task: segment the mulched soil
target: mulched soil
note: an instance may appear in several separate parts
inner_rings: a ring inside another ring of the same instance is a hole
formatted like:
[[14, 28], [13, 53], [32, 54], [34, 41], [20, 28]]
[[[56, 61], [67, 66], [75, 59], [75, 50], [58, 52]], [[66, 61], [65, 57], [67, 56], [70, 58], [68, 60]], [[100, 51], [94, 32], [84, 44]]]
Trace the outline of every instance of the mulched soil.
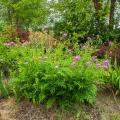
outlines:
[[[7, 99], [0, 99], [0, 120], [120, 120], [120, 96], [119, 96], [115, 98], [112, 93], [112, 92], [107, 90], [103, 90], [99, 92], [98, 92], [96, 104], [94, 106], [76, 105], [75, 104], [77, 110], [75, 111], [72, 109], [66, 112], [65, 111], [61, 111], [55, 106], [48, 110], [45, 109], [44, 105], [42, 105], [36, 106], [27, 101], [24, 101], [17, 103], [14, 97], [11, 97]], [[73, 112], [75, 114], [70, 114]], [[81, 110], [82, 107], [82, 112]], [[69, 112], [70, 111], [72, 112]]]

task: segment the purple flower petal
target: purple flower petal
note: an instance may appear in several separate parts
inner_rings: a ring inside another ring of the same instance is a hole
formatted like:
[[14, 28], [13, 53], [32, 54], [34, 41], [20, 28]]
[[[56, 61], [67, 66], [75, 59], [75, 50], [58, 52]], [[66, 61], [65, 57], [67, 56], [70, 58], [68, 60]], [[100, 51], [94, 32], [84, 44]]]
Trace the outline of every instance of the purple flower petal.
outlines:
[[101, 68], [102, 67], [100, 63], [96, 64], [97, 69], [98, 68]]
[[79, 61], [80, 60], [80, 56], [75, 56], [74, 59], [75, 60]]

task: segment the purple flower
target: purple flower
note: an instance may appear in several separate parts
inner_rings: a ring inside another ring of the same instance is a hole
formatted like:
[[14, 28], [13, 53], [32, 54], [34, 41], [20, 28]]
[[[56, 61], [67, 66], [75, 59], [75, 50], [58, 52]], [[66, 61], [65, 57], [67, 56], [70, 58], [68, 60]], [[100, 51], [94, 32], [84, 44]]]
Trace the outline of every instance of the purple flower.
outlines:
[[4, 43], [4, 46], [11, 46], [11, 43]]
[[92, 56], [91, 60], [94, 62], [96, 61], [97, 56]]
[[101, 68], [102, 67], [100, 63], [99, 62], [96, 66], [97, 68]]
[[103, 68], [107, 69], [109, 66], [109, 61], [107, 60], [105, 60], [103, 64]]
[[105, 60], [104, 63], [105, 66], [108, 66], [109, 65], [109, 61], [107, 60]]
[[74, 60], [79, 61], [80, 60], [80, 56], [76, 56], [75, 55]]
[[90, 62], [87, 62], [86, 65], [88, 68], [90, 66]]
[[86, 48], [85, 44], [84, 46], [82, 46], [81, 50], [85, 50]]
[[67, 37], [67, 35], [69, 34], [65, 33], [61, 36], [63, 37]]
[[103, 65], [103, 68], [108, 69], [108, 66], [107, 65]]
[[26, 46], [27, 44], [27, 42], [23, 42], [22, 45], [22, 46]]
[[72, 66], [76, 66], [76, 62], [73, 61], [71, 64]]

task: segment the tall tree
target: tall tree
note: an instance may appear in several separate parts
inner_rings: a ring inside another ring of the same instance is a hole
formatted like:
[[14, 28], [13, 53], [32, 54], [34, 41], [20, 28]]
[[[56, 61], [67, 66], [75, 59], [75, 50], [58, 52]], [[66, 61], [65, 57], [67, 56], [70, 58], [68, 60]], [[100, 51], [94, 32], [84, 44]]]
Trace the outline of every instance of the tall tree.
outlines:
[[9, 25], [15, 25], [21, 27], [25, 26], [28, 27], [32, 25], [39, 24], [43, 23], [45, 20], [47, 13], [47, 4], [46, 6], [47, 0], [1, 0], [1, 4], [3, 7], [5, 12], [4, 13], [3, 18], [7, 21]]

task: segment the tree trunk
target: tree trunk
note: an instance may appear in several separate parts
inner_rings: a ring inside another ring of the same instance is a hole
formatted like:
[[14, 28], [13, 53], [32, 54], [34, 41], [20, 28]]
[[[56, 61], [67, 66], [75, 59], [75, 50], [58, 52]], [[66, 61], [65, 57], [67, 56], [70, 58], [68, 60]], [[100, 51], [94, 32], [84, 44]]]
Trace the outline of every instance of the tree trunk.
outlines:
[[93, 0], [95, 12], [95, 34], [99, 34], [100, 32], [100, 12], [99, 12], [101, 8], [101, 5], [100, 0]]
[[99, 11], [101, 7], [100, 0], [93, 0], [94, 6], [96, 13], [99, 12]]
[[110, 10], [109, 23], [110, 29], [113, 29], [114, 21], [114, 19], [115, 7], [116, 0], [111, 0]]

